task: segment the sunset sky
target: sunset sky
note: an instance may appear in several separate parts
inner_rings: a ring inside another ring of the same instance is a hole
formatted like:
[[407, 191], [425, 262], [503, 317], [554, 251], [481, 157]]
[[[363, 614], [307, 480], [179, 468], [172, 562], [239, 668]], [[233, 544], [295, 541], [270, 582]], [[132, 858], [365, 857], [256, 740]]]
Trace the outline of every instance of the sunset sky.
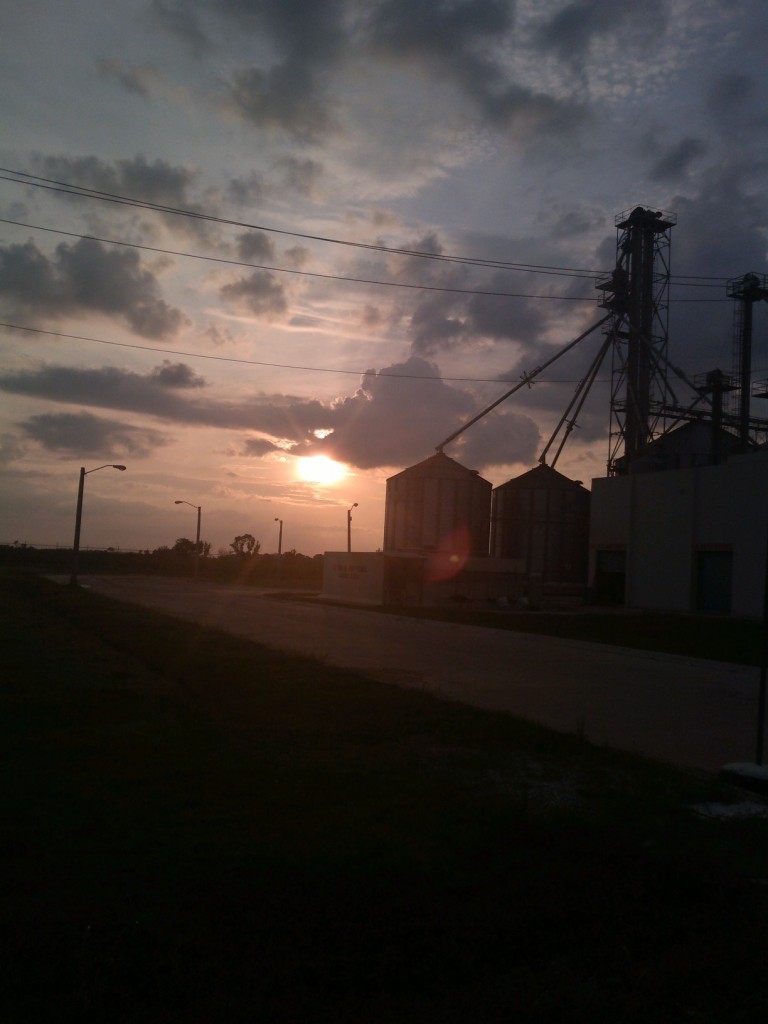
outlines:
[[[724, 281], [750, 271], [767, 274], [768, 5], [762, 0], [256, 0], [28, 0], [3, 6], [0, 22], [0, 543], [71, 544], [79, 469], [124, 462], [125, 474], [106, 469], [87, 477], [82, 545], [146, 549], [194, 536], [195, 511], [176, 499], [202, 506], [202, 535], [216, 552], [247, 531], [273, 552], [283, 519], [283, 547], [307, 554], [346, 548], [347, 509], [355, 502], [352, 543], [360, 551], [382, 546], [386, 478], [431, 455], [443, 439], [601, 317], [594, 279], [615, 264], [616, 215], [639, 204], [674, 212], [669, 358], [689, 376], [732, 365], [732, 312]], [[599, 332], [454, 442], [445, 452], [497, 485], [533, 467], [602, 338]], [[609, 387], [604, 371], [556, 468], [587, 483], [606, 472]], [[768, 307], [755, 310], [755, 377], [768, 377]]]

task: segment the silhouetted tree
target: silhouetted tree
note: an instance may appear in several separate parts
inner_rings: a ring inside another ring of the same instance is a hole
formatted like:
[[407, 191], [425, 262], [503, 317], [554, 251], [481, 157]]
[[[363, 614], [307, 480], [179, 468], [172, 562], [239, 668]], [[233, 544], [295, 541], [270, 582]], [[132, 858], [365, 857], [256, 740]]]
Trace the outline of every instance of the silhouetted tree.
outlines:
[[242, 535], [236, 536], [230, 546], [235, 554], [241, 556], [245, 556], [258, 555], [260, 550], [260, 541], [257, 541], [249, 532]]
[[187, 538], [181, 538], [177, 539], [171, 550], [175, 554], [187, 556], [188, 555], [193, 555], [196, 547], [195, 542]]
[[[169, 550], [173, 553], [185, 556], [189, 556], [195, 554], [195, 542], [187, 538], [179, 538], [171, 549], [164, 548], [156, 550], [159, 552], [165, 552]], [[211, 543], [201, 540], [198, 548], [199, 554], [206, 559], [210, 554], [211, 548]]]

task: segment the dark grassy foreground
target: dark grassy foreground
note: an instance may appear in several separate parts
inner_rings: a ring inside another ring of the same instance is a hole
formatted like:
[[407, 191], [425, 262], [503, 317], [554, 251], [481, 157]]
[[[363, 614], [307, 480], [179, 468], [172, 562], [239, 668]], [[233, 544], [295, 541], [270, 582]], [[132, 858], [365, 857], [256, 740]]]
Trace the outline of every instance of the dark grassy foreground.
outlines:
[[768, 821], [704, 819], [692, 806], [742, 795], [713, 783], [489, 713], [442, 703], [426, 695], [378, 685], [321, 665], [30, 577], [0, 577], [2, 605], [2, 743], [6, 767], [3, 814], [4, 1024], [62, 1020], [138, 1022], [479, 1022], [494, 1021], [755, 1023], [768, 1015], [765, 944], [768, 927]]

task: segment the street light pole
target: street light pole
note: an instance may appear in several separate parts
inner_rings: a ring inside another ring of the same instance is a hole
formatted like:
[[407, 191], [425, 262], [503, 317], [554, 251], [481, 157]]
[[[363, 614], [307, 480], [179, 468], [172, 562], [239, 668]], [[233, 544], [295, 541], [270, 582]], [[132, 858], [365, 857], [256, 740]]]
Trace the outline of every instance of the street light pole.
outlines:
[[281, 556], [282, 550], [282, 542], [283, 524], [283, 520], [275, 516], [275, 521], [279, 523], [278, 549], [278, 555]]
[[351, 533], [352, 511], [353, 508], [358, 507], [358, 503], [356, 501], [347, 511], [347, 552], [351, 554]]
[[196, 581], [199, 577], [199, 564], [200, 544], [201, 522], [201, 506], [197, 506], [187, 501], [181, 500], [176, 500], [174, 504], [186, 504], [196, 509], [197, 513], [197, 517], [196, 538], [194, 554], [194, 578]]
[[74, 538], [73, 545], [73, 557], [70, 581], [70, 585], [76, 585], [79, 565], [79, 553], [83, 503], [85, 476], [104, 468], [114, 468], [120, 471], [126, 471], [126, 465], [106, 464], [88, 471], [82, 466], [80, 470], [76, 512], [76, 517]]

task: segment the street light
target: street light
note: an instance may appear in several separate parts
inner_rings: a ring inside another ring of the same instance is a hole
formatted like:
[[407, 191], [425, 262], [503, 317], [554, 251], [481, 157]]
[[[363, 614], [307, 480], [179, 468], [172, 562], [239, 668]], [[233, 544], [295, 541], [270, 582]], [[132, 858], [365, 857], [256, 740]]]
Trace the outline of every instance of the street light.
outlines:
[[200, 535], [201, 525], [201, 506], [197, 506], [185, 500], [175, 500], [174, 504], [186, 504], [197, 510], [197, 527], [194, 557], [194, 578], [198, 580], [199, 568]]
[[126, 471], [126, 465], [106, 464], [87, 471], [82, 466], [80, 471], [76, 513], [76, 518], [74, 539], [73, 546], [73, 558], [70, 584], [74, 586], [77, 582], [82, 512], [85, 476], [104, 468], [113, 468], [120, 471]]
[[351, 533], [352, 511], [353, 508], [358, 507], [358, 503], [356, 501], [347, 511], [347, 549], [348, 553], [351, 553]]
[[282, 542], [283, 524], [283, 520], [275, 517], [274, 521], [279, 523], [278, 549], [278, 555], [281, 556], [282, 550]]

